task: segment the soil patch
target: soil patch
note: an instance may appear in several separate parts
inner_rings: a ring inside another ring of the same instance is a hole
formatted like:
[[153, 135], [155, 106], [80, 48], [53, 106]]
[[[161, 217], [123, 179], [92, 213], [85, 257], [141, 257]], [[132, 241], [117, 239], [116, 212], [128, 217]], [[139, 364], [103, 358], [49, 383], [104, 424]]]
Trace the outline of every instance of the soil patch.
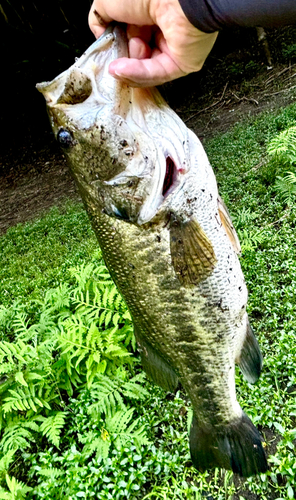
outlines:
[[2, 175], [0, 179], [0, 195], [1, 199], [0, 210], [0, 234], [5, 233], [8, 228], [19, 223], [23, 223], [41, 216], [52, 206], [62, 205], [66, 199], [79, 199], [74, 182], [67, 167], [65, 159], [54, 142], [53, 136], [49, 138], [49, 134], [43, 133], [43, 139], [36, 144], [27, 144], [17, 150], [9, 149], [0, 162], [0, 171]]

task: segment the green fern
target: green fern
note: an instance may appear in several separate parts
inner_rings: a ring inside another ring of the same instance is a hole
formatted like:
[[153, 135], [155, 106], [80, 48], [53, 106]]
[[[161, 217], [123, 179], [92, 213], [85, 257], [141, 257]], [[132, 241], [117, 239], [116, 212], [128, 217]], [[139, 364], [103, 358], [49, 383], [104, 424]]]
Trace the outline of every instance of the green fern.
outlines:
[[[123, 300], [112, 282], [105, 266], [92, 264], [78, 267], [72, 271], [77, 283], [74, 287], [62, 286], [48, 291], [43, 301], [36, 301], [33, 315], [21, 304], [16, 303], [8, 309], [0, 308], [0, 323], [3, 339], [0, 343], [0, 451], [4, 455], [0, 463], [0, 472], [5, 473], [17, 450], [27, 450], [42, 437], [55, 446], [59, 447], [68, 413], [62, 410], [66, 407], [65, 397], [75, 395], [83, 386], [92, 391], [89, 418], [97, 422], [99, 414], [111, 418], [93, 438], [91, 442], [85, 441], [86, 450], [96, 450], [97, 456], [108, 456], [110, 443], [121, 443], [132, 438], [145, 441], [145, 431], [130, 421], [128, 407], [132, 400], [141, 400], [149, 394], [142, 386], [143, 378], [140, 374], [130, 380], [124, 366], [136, 362], [128, 348], [135, 348], [135, 339], [130, 315]], [[112, 417], [120, 415], [118, 432], [109, 439], [111, 430], [106, 428], [116, 424]], [[2, 495], [10, 495], [11, 491], [2, 491]], [[47, 472], [54, 476], [55, 471]]]
[[105, 265], [103, 264], [95, 265], [94, 263], [90, 263], [85, 265], [83, 264], [79, 266], [70, 268], [70, 272], [73, 277], [75, 277], [77, 283], [80, 290], [91, 289], [93, 285], [93, 283], [97, 281], [105, 283], [106, 282], [110, 283], [110, 275]]
[[32, 491], [32, 488], [27, 486], [23, 483], [19, 481], [14, 477], [10, 478], [10, 477], [7, 473], [6, 476], [6, 481], [9, 492], [0, 486], [0, 499], [11, 500], [17, 500], [15, 499], [21, 500], [25, 499], [28, 492]]
[[253, 250], [265, 241], [267, 237], [267, 234], [264, 228], [257, 229], [254, 225], [254, 220], [258, 217], [257, 213], [248, 208], [243, 207], [234, 217], [234, 223], [241, 246], [243, 252], [246, 251]]
[[278, 176], [275, 185], [275, 189], [280, 197], [289, 208], [295, 202], [296, 190], [296, 176], [294, 172], [287, 172], [284, 177]]
[[1, 451], [5, 454], [10, 451], [23, 450], [31, 446], [31, 443], [35, 441], [34, 432], [40, 432], [39, 426], [35, 420], [29, 420], [19, 419], [15, 418], [9, 422], [5, 429], [0, 442], [0, 447]]
[[242, 251], [248, 251], [256, 249], [259, 245], [266, 241], [267, 235], [266, 231], [264, 229], [257, 229], [259, 230], [254, 229], [248, 230], [250, 229], [238, 229], [237, 233], [241, 244]]
[[276, 137], [271, 140], [267, 148], [267, 153], [270, 155], [280, 163], [290, 167], [296, 165], [296, 126], [292, 126], [278, 134]]
[[65, 308], [70, 308], [70, 290], [68, 284], [62, 284], [58, 287], [53, 289], [48, 290], [45, 295], [44, 304], [46, 306], [47, 311], [61, 311]]
[[17, 363], [25, 364], [29, 360], [33, 353], [33, 350], [31, 346], [25, 343], [20, 339], [17, 343], [11, 343], [6, 341], [0, 342], [0, 363], [8, 361], [13, 364], [19, 364]]
[[146, 445], [150, 443], [147, 437], [145, 426], [140, 424], [141, 418], [133, 419], [134, 408], [127, 409], [121, 410], [115, 412], [114, 415], [106, 418], [104, 426], [99, 431], [99, 436], [97, 431], [91, 431], [82, 436], [79, 437], [80, 442], [84, 444], [83, 453], [88, 456], [95, 452], [97, 459], [103, 459], [108, 457], [109, 450], [112, 445], [119, 450], [132, 443], [139, 449], [142, 445]]
[[[100, 319], [96, 320], [94, 317], [94, 312], [95, 306], [91, 306], [87, 311], [85, 308], [85, 302], [82, 310], [80, 301], [77, 309], [74, 314], [60, 321], [60, 326], [61, 334], [58, 341], [58, 346], [61, 351], [62, 357], [67, 357], [67, 368], [70, 375], [75, 369], [78, 373], [86, 376], [88, 387], [90, 387], [95, 377], [100, 374], [106, 372], [110, 373], [131, 355], [122, 341], [126, 339], [127, 333], [132, 329], [132, 325], [129, 321], [123, 328], [118, 328], [119, 315], [115, 310], [112, 317], [112, 311], [110, 311], [110, 318], [107, 322], [111, 321], [116, 325], [106, 329], [106, 316], [104, 319], [105, 327], [100, 326]], [[123, 317], [121, 321], [126, 321]]]
[[0, 475], [6, 474], [8, 471], [10, 464], [13, 462], [15, 453], [16, 453], [16, 449], [11, 449], [4, 454], [0, 460]]
[[92, 398], [95, 402], [89, 406], [87, 411], [94, 419], [96, 415], [103, 413], [110, 416], [114, 415], [117, 410], [127, 410], [127, 406], [124, 399], [143, 400], [150, 395], [148, 392], [143, 386], [145, 375], [142, 373], [126, 381], [124, 381], [118, 377], [113, 380], [106, 376], [102, 375], [98, 377], [96, 382], [93, 385], [90, 392]]
[[39, 407], [40, 408], [46, 407], [50, 410], [51, 408], [48, 401], [41, 396], [39, 387], [39, 394], [36, 396], [36, 387], [31, 382], [28, 386], [18, 387], [14, 390], [15, 389], [8, 389], [10, 396], [6, 397], [2, 406], [2, 408], [4, 415], [8, 412], [15, 410], [16, 411], [26, 412], [28, 410], [32, 410], [37, 413]]
[[59, 447], [60, 439], [60, 435], [63, 428], [65, 424], [66, 412], [58, 412], [46, 418], [45, 418], [40, 426], [40, 430], [47, 438], [47, 439], [57, 447]]
[[80, 442], [84, 444], [83, 453], [87, 458], [95, 452], [96, 454], [96, 460], [102, 459], [106, 459], [108, 457], [110, 446], [111, 448], [111, 442], [110, 437], [108, 432], [103, 428], [99, 437], [96, 432], [92, 431], [88, 432], [84, 436], [80, 436]]
[[65, 473], [64, 471], [53, 467], [51, 468], [38, 470], [38, 475], [44, 476], [50, 478], [53, 482], [57, 478]]
[[131, 408], [126, 411], [120, 411], [116, 412], [114, 416], [110, 417], [106, 417], [106, 430], [109, 434], [116, 448], [120, 450], [121, 448], [125, 446], [132, 441], [139, 448], [140, 446], [149, 444], [144, 425], [140, 426], [140, 418], [135, 419], [132, 423], [130, 423], [133, 418], [134, 408]]

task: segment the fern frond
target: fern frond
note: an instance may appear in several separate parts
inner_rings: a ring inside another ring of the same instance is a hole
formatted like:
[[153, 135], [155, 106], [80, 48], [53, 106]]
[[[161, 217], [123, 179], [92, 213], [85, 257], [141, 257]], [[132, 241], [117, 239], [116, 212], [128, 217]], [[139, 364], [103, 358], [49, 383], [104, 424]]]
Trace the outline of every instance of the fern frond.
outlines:
[[49, 403], [38, 394], [38, 398], [35, 394], [35, 386], [31, 383], [27, 386], [15, 387], [15, 389], [8, 389], [8, 392], [12, 395], [4, 398], [4, 403], [2, 407], [4, 414], [5, 414], [14, 410], [24, 412], [28, 410], [32, 410], [36, 413], [40, 407], [44, 407], [51, 409]]
[[[10, 493], [6, 492], [3, 488], [1, 488], [0, 493], [0, 498], [10, 500], [17, 500], [15, 499], [21, 500], [25, 499], [28, 492], [32, 491], [32, 488], [26, 485], [22, 482], [17, 480], [15, 477], [10, 477], [7, 473], [6, 476], [6, 482]], [[8, 495], [4, 495], [8, 493]]]
[[145, 375], [141, 373], [132, 378], [128, 381], [124, 383], [122, 387], [122, 391], [123, 395], [129, 398], [134, 399], [144, 400], [145, 398], [149, 396], [149, 391], [142, 386], [141, 384], [143, 383], [145, 376]]
[[70, 268], [70, 272], [71, 276], [75, 278], [77, 282], [79, 289], [84, 289], [87, 283], [87, 282], [94, 271], [95, 266], [92, 262], [88, 264], [82, 264], [82, 265]]
[[103, 344], [102, 339], [102, 333], [98, 328], [96, 324], [97, 323], [93, 321], [89, 326], [88, 331], [86, 338], [86, 346], [91, 348], [94, 349], [102, 347]]
[[125, 347], [123, 347], [119, 345], [113, 344], [109, 344], [105, 351], [105, 355], [107, 356], [111, 354], [112, 354], [112, 357], [119, 357], [117, 358], [130, 357], [131, 355], [131, 353], [126, 350]]
[[60, 311], [64, 308], [70, 308], [70, 290], [68, 284], [62, 284], [58, 287], [53, 289], [48, 290], [45, 295], [44, 304], [46, 311]]
[[91, 431], [84, 436], [80, 438], [80, 441], [86, 445], [83, 448], [83, 454], [89, 457], [92, 453], [96, 452], [96, 459], [98, 460], [99, 458], [104, 459], [108, 457], [109, 447], [110, 449], [111, 443], [110, 438], [108, 432], [103, 428], [99, 437], [95, 432]]
[[140, 418], [136, 419], [130, 425], [130, 421], [133, 419], [134, 408], [131, 408], [126, 411], [120, 411], [116, 412], [114, 416], [106, 418], [106, 429], [110, 435], [113, 442], [117, 449], [121, 449], [123, 447], [128, 443], [132, 441], [139, 447], [150, 443], [146, 435], [145, 427], [144, 425], [140, 426]]
[[65, 422], [66, 414], [63, 412], [57, 412], [57, 413], [46, 418], [42, 423], [40, 427], [40, 430], [44, 436], [46, 436], [48, 440], [52, 443], [57, 447], [59, 447], [60, 437], [61, 431], [64, 426]]
[[106, 427], [107, 431], [111, 434], [119, 434], [123, 432], [127, 427], [128, 423], [129, 423], [133, 416], [134, 410], [134, 408], [129, 408], [128, 410], [124, 411], [118, 411], [111, 417], [106, 417]]
[[12, 449], [8, 451], [7, 451], [1, 459], [0, 462], [0, 474], [1, 474], [8, 471], [10, 465], [14, 459], [14, 456], [16, 452], [16, 449]]
[[107, 415], [112, 415], [119, 409], [126, 410], [126, 406], [120, 393], [119, 388], [119, 382], [116, 380], [112, 380], [108, 377], [102, 375], [98, 377], [98, 381], [96, 381], [91, 390], [91, 397], [96, 401], [88, 407], [87, 412], [93, 416], [101, 413], [105, 413]]
[[26, 363], [26, 359], [25, 359], [24, 355], [27, 354], [28, 348], [29, 347], [25, 344], [19, 341], [18, 343], [11, 343], [6, 341], [2, 341], [1, 343], [0, 341], [0, 362], [1, 362], [7, 358], [10, 363], [16, 363], [16, 359], [17, 360], [24, 364]]
[[29, 320], [28, 319], [27, 320], [28, 316], [26, 313], [22, 312], [18, 312], [17, 314], [16, 312], [13, 322], [13, 326], [15, 333], [24, 335], [27, 333], [28, 329]]
[[284, 177], [278, 176], [277, 177], [275, 184], [275, 190], [276, 190], [278, 194], [287, 205], [287, 206], [291, 206], [292, 204], [295, 200], [296, 192], [296, 176], [294, 172], [287, 172]]
[[296, 161], [296, 126], [293, 126], [283, 131], [271, 140], [267, 148], [267, 151], [269, 155], [273, 156], [284, 163], [291, 166], [295, 165]]
[[267, 237], [267, 233], [263, 230], [265, 229], [253, 230], [250, 231], [246, 229], [240, 230], [242, 229], [238, 229], [237, 233], [241, 244], [242, 251], [254, 250], [258, 245], [263, 243], [266, 239]]
[[8, 328], [12, 318], [14, 314], [13, 313], [11, 308], [8, 308], [2, 305], [0, 305], [0, 326], [4, 328]]
[[24, 426], [24, 422], [21, 421], [13, 425], [8, 426], [5, 430], [2, 437], [0, 444], [0, 448], [4, 453], [8, 453], [9, 451], [23, 450], [30, 447], [31, 443], [35, 441], [35, 439], [30, 429], [28, 429]]
[[3, 374], [7, 375], [13, 372], [15, 372], [16, 367], [14, 363], [8, 362], [2, 362], [0, 365], [0, 375]]
[[66, 473], [62, 470], [53, 467], [51, 468], [38, 470], [38, 475], [44, 476], [50, 478], [51, 480], [55, 480], [56, 478], [65, 474]]

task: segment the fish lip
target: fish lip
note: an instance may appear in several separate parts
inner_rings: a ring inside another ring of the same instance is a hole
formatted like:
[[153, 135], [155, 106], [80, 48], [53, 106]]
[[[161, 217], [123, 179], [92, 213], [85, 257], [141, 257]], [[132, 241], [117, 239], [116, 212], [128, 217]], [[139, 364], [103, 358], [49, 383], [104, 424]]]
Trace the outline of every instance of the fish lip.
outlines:
[[[105, 31], [80, 57], [76, 58], [74, 64], [50, 81], [46, 81], [36, 84], [37, 90], [42, 93], [47, 103], [48, 107], [54, 107], [59, 106], [58, 101], [64, 90], [67, 78], [71, 71], [77, 70], [89, 77], [93, 85], [93, 90], [90, 95], [90, 96], [94, 94], [94, 89], [98, 88], [94, 82], [95, 78], [93, 69], [90, 70], [91, 64], [87, 64], [90, 59], [95, 65], [96, 59], [94, 55], [96, 52], [101, 53], [107, 44], [114, 42], [112, 52], [112, 57], [109, 62], [122, 57], [128, 57], [128, 45], [125, 31], [120, 24], [111, 23]], [[110, 101], [100, 93], [99, 102], [103, 101], [103, 104], [110, 104]], [[66, 106], [65, 104], [61, 104], [62, 108]]]
[[118, 42], [116, 44], [116, 48], [118, 52], [118, 58], [128, 56], [128, 46], [126, 34], [122, 24], [113, 22], [112, 21], [103, 33], [76, 61], [82, 63], [84, 58], [88, 58], [94, 51], [95, 53], [103, 42], [104, 44], [117, 38]]

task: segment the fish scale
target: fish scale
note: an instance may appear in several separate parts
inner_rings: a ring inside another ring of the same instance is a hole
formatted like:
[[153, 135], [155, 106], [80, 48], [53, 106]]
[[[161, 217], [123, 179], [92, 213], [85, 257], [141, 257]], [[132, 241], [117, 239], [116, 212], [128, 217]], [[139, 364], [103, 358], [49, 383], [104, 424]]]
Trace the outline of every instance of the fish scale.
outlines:
[[167, 105], [156, 89], [133, 89], [111, 77], [106, 69], [112, 60], [127, 53], [127, 40], [121, 26], [111, 25], [102, 36], [68, 69], [51, 82], [45, 82], [37, 86], [45, 97], [53, 131], [62, 147], [95, 231], [107, 266], [130, 311], [144, 370], [153, 381], [168, 390], [174, 391], [180, 382], [192, 402], [193, 416], [190, 431], [190, 448], [192, 461], [199, 471], [215, 467], [230, 469], [244, 477], [267, 471], [267, 463], [259, 433], [237, 402], [235, 388], [235, 365], [236, 361], [249, 382], [257, 382], [263, 364], [260, 350], [249, 323], [246, 311], [247, 291], [237, 254], [240, 246], [227, 209], [219, 196], [214, 174], [199, 140]]

